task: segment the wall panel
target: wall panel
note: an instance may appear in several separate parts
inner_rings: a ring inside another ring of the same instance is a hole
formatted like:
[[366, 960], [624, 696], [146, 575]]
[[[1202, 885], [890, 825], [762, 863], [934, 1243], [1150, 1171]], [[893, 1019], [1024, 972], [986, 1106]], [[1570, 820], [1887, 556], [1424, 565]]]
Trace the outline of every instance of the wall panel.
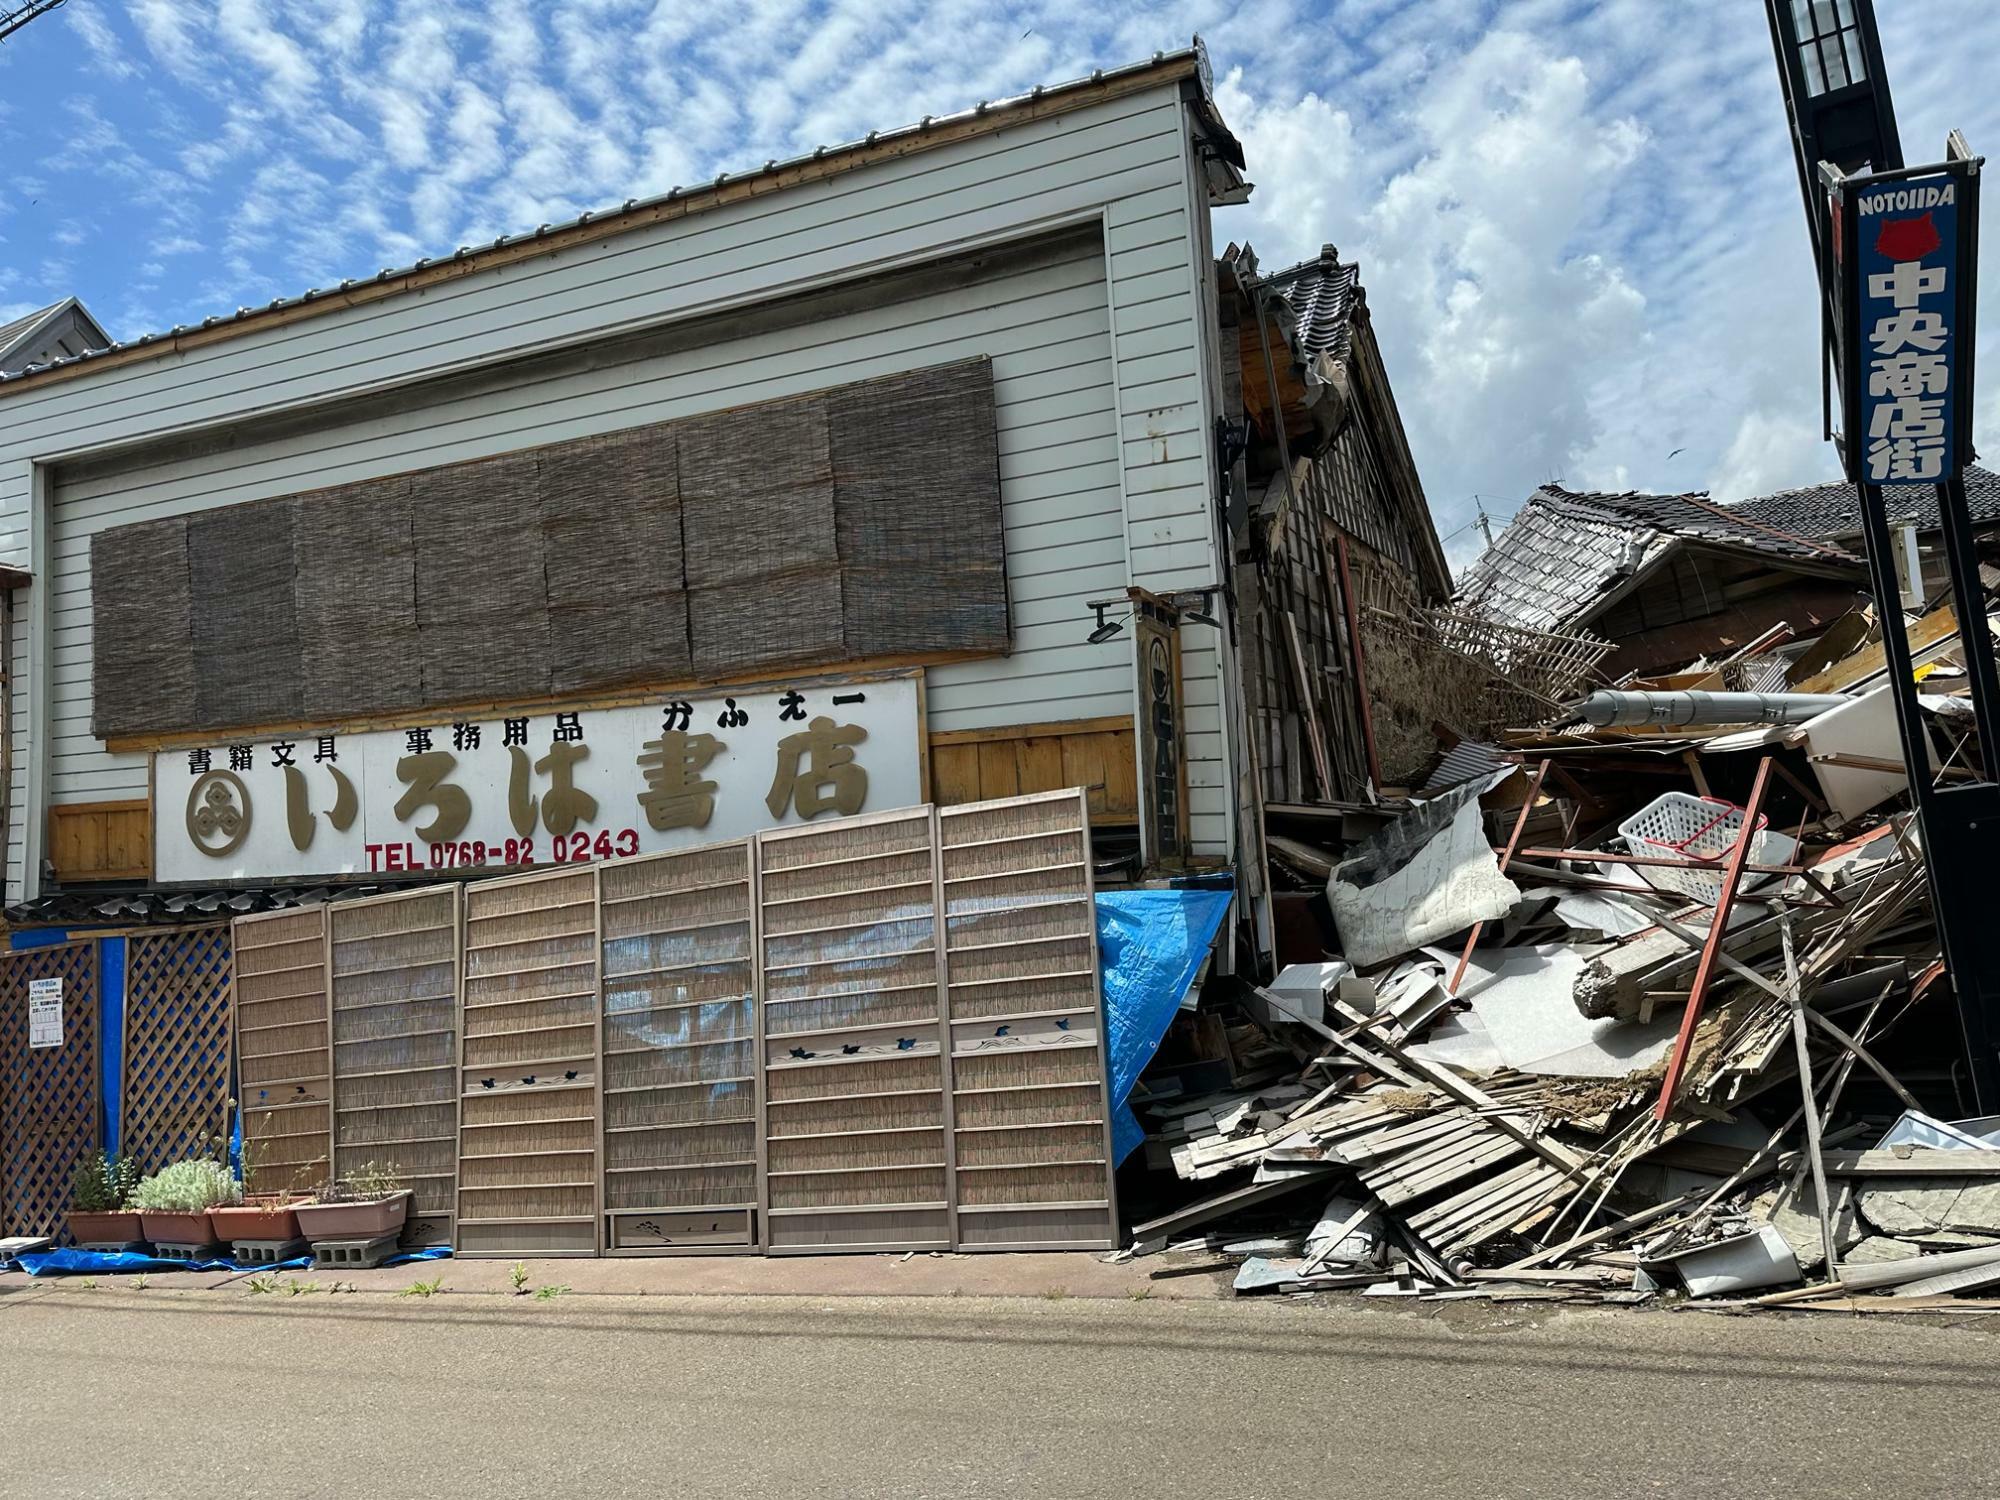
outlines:
[[1110, 1146], [1108, 1086], [1085, 798], [1069, 791], [938, 810], [956, 1167], [954, 1183], [958, 1245], [960, 1249], [1111, 1249], [1118, 1241]]
[[598, 1247], [599, 944], [596, 870], [590, 869], [483, 882], [465, 891], [457, 1242], [458, 1253], [474, 1255], [595, 1255]]
[[393, 1167], [408, 1183], [414, 1195], [406, 1243], [450, 1243], [456, 1205], [458, 1101], [458, 984], [461, 890], [453, 886], [338, 903], [329, 912], [329, 961], [333, 1002], [336, 1172], [344, 1176], [370, 1164]]
[[934, 838], [929, 807], [761, 836], [758, 841], [764, 982], [763, 1068], [766, 1094], [767, 1244], [772, 1251], [949, 1248], [950, 1110], [942, 1068]]
[[604, 1166], [608, 1250], [636, 1252], [749, 1248], [755, 1244], [760, 1142], [754, 933], [756, 912], [750, 843], [737, 842], [605, 865], [602, 873]]
[[233, 925], [236, 977], [235, 1037], [245, 1190], [250, 1193], [312, 1193], [330, 1174], [332, 1159], [332, 1064], [325, 906], [315, 905], [236, 919]]

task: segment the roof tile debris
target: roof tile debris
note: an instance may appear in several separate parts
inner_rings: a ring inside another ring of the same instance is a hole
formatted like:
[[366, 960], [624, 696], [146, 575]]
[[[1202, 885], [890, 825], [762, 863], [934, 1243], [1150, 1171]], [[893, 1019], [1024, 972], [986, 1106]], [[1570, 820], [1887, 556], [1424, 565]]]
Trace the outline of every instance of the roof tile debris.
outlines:
[[1338, 361], [1348, 353], [1353, 311], [1365, 301], [1357, 263], [1341, 263], [1334, 246], [1325, 245], [1319, 256], [1271, 276], [1270, 283], [1278, 288], [1295, 313], [1293, 337], [1296, 347], [1308, 357], [1324, 354]]
[[1862, 560], [1839, 546], [1803, 537], [1758, 517], [1741, 516], [1699, 494], [1659, 495], [1636, 493], [1575, 492], [1547, 484], [1533, 494], [1489, 550], [1465, 571], [1456, 599], [1496, 618], [1537, 629], [1555, 629], [1575, 619], [1616, 580], [1632, 575], [1678, 542], [1693, 541], [1819, 565], [1859, 566]]

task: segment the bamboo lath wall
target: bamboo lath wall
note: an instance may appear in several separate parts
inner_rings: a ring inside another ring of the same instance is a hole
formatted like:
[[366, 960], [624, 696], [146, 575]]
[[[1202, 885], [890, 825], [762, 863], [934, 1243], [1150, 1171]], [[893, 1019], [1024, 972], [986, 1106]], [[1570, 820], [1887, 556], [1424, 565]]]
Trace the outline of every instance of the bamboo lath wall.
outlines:
[[231, 1068], [233, 986], [230, 926], [220, 924], [138, 935], [128, 941], [121, 1106], [121, 1150], [149, 1172], [194, 1154], [218, 1151], [226, 1130]]
[[608, 1249], [662, 1252], [754, 1245], [759, 1158], [753, 866], [749, 841], [736, 842], [609, 864], [602, 870], [600, 919], [603, 972], [604, 1208]]
[[236, 972], [235, 1035], [245, 1188], [250, 1193], [306, 1193], [318, 1186], [329, 1174], [332, 1142], [332, 1071], [325, 935], [326, 907], [316, 905], [237, 919], [233, 925]]
[[457, 1245], [461, 1254], [595, 1254], [598, 1250], [600, 993], [597, 870], [592, 868], [486, 882], [467, 888], [465, 900]]
[[951, 1123], [942, 1065], [933, 813], [925, 807], [761, 836], [758, 844], [766, 1137], [766, 1242], [771, 1251], [948, 1248], [953, 1240], [950, 1209]]
[[[64, 1215], [71, 1204], [71, 1177], [79, 1159], [102, 1143], [98, 1056], [99, 978], [97, 942], [88, 940], [21, 950], [0, 957], [0, 1118], [0, 1235], [62, 1235]], [[60, 1046], [30, 1048], [29, 985], [35, 979], [62, 980], [62, 1038]]]
[[412, 1214], [420, 1222], [408, 1239], [425, 1243], [450, 1243], [457, 1174], [459, 889], [453, 886], [337, 904], [330, 911], [328, 941], [334, 1042], [335, 1172], [343, 1178], [370, 1164], [394, 1167], [413, 1191]]
[[1106, 1059], [1097, 959], [1087, 806], [1077, 791], [940, 809], [937, 815], [946, 934], [945, 969], [950, 1037], [957, 1241], [961, 1249], [1108, 1248], [1116, 1243]]

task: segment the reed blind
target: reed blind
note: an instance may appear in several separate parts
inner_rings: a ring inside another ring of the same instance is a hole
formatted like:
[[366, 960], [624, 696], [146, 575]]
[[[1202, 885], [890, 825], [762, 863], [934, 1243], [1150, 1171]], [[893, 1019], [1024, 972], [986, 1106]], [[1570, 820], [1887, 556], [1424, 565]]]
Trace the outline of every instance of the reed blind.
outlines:
[[336, 1175], [346, 1176], [367, 1165], [393, 1167], [411, 1186], [416, 1227], [406, 1240], [450, 1244], [457, 1171], [457, 1099], [459, 891], [447, 887], [340, 903], [329, 910], [329, 962], [333, 999]]

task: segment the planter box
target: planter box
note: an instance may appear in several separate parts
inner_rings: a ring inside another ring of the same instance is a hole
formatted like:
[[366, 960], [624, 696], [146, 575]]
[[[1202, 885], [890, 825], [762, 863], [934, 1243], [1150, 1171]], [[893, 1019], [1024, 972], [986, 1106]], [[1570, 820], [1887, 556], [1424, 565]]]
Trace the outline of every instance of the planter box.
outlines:
[[191, 1246], [207, 1246], [217, 1242], [218, 1236], [209, 1211], [184, 1212], [143, 1211], [140, 1215], [144, 1238], [157, 1246], [162, 1243]]
[[289, 1242], [300, 1237], [299, 1223], [294, 1210], [288, 1206], [243, 1205], [210, 1210], [209, 1216], [220, 1239], [233, 1243], [243, 1241]]
[[66, 1216], [69, 1233], [77, 1243], [130, 1243], [146, 1239], [141, 1222], [141, 1215], [135, 1211], [88, 1211], [71, 1209]]
[[294, 1208], [300, 1232], [313, 1243], [330, 1240], [368, 1240], [400, 1232], [408, 1213], [412, 1194], [404, 1191], [385, 1199], [362, 1203], [302, 1204]]

